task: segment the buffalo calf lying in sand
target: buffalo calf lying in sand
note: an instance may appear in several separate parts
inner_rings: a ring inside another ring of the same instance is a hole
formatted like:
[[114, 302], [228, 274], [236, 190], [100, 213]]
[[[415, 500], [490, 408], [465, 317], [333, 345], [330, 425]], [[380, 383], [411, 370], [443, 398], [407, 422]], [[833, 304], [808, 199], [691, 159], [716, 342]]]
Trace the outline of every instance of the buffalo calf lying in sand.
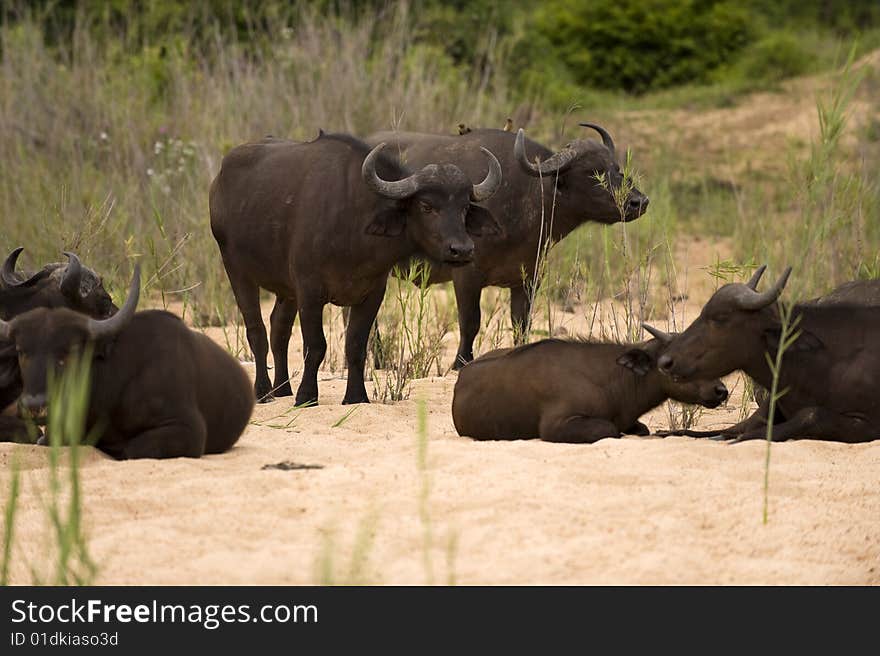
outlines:
[[[74, 253], [66, 253], [68, 263], [53, 263], [32, 274], [23, 274], [15, 271], [17, 261], [24, 248], [18, 247], [11, 252], [0, 268], [0, 320], [8, 321], [17, 316], [38, 307], [54, 308], [67, 307], [98, 319], [110, 316], [118, 310], [103, 287], [101, 279], [94, 271], [83, 265]], [[15, 345], [8, 340], [0, 339], [0, 418], [0, 440], [28, 441], [29, 437], [26, 424], [16, 415], [15, 407], [22, 390], [21, 379]]]
[[180, 319], [164, 311], [135, 312], [139, 296], [140, 274], [136, 267], [126, 304], [109, 319], [98, 320], [65, 308], [32, 310], [8, 322], [0, 320], [0, 338], [15, 343], [23, 382], [22, 406], [34, 413], [44, 412], [47, 404], [47, 378], [59, 375], [68, 361], [92, 347], [91, 386], [85, 432], [98, 432], [97, 448], [119, 459], [193, 457], [226, 451], [236, 442], [250, 418], [254, 403], [250, 381], [237, 361], [207, 337], [188, 329]]
[[650, 430], [638, 421], [639, 417], [668, 398], [715, 408], [727, 399], [728, 391], [720, 380], [677, 383], [657, 371], [657, 360], [671, 337], [657, 331], [660, 337], [635, 345], [584, 342], [549, 339], [516, 348], [491, 352], [463, 367], [455, 387], [453, 403], [453, 420], [460, 435], [483, 440], [539, 438], [549, 442], [590, 443], [625, 433], [648, 435]]
[[[880, 439], [880, 306], [875, 305], [877, 282], [849, 283], [823, 299], [793, 305], [790, 317], [797, 325], [783, 354], [777, 389], [786, 391], [777, 402], [772, 437], [776, 442], [800, 437], [855, 443]], [[695, 321], [675, 339], [658, 361], [658, 368], [674, 380], [685, 381], [742, 371], [764, 388], [770, 389], [774, 378], [767, 357], [775, 358], [782, 335], [782, 317], [777, 301], [792, 271], [789, 267], [770, 289], [758, 293], [757, 287], [766, 266], [761, 266], [748, 283], [732, 283], [723, 286], [710, 298]], [[769, 404], [764, 402], [756, 413], [744, 421], [720, 432], [720, 436], [740, 440], [765, 439]]]

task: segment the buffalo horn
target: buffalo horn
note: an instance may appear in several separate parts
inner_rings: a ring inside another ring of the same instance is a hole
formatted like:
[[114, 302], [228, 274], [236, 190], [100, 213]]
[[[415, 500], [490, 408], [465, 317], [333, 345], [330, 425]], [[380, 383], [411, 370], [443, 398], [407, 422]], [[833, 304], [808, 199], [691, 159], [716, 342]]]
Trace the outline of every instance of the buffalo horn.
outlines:
[[654, 337], [659, 340], [664, 344], [668, 344], [673, 340], [672, 336], [667, 333], [648, 324], [643, 322], [641, 325], [644, 329]]
[[600, 134], [603, 143], [608, 149], [611, 152], [612, 156], [616, 158], [616, 150], [614, 142], [608, 131], [596, 124], [584, 122], [578, 124], [583, 127], [591, 128]]
[[380, 152], [387, 143], [383, 142], [379, 144], [370, 151], [364, 160], [362, 167], [362, 175], [365, 182], [370, 189], [383, 196], [398, 200], [407, 198], [415, 194], [418, 190], [419, 185], [415, 174], [398, 181], [387, 181], [380, 178], [376, 170], [376, 160]]
[[69, 261], [60, 283], [60, 290], [65, 297], [70, 298], [78, 298], [80, 291], [80, 286], [82, 275], [82, 266], [78, 257], [73, 252], [64, 252], [63, 254], [67, 257]]
[[757, 268], [750, 279], [746, 284], [751, 290], [757, 291], [757, 286], [768, 265], [765, 264]]
[[520, 166], [525, 172], [536, 177], [547, 176], [563, 172], [578, 156], [578, 152], [569, 146], [554, 154], [546, 160], [537, 164], [530, 162], [525, 152], [524, 132], [521, 127], [517, 133], [514, 148], [514, 155]]
[[737, 288], [734, 298], [735, 303], [742, 309], [749, 310], [759, 310], [769, 305], [778, 299], [786, 284], [791, 271], [791, 267], [787, 267], [775, 284], [769, 289], [764, 292], [759, 293], [747, 285]]
[[471, 200], [475, 202], [480, 202], [488, 199], [496, 192], [502, 181], [502, 172], [500, 164], [492, 152], [485, 148], [479, 148], [489, 157], [489, 169], [485, 178], [481, 183], [472, 186]]
[[116, 314], [105, 320], [88, 319], [88, 332], [93, 341], [97, 341], [114, 337], [130, 322], [135, 313], [139, 298], [140, 288], [140, 264], [135, 264], [134, 272], [127, 297], [124, 305]]
[[14, 275], [15, 268], [17, 260], [21, 252], [24, 250], [23, 247], [18, 247], [11, 252], [4, 262], [0, 271], [0, 279], [2, 282], [4, 287], [14, 287], [21, 284]]
[[48, 276], [50, 271], [45, 268], [37, 272], [28, 279], [22, 282], [17, 281], [14, 273], [18, 257], [23, 250], [23, 247], [18, 247], [11, 252], [0, 269], [0, 288], [28, 287]]

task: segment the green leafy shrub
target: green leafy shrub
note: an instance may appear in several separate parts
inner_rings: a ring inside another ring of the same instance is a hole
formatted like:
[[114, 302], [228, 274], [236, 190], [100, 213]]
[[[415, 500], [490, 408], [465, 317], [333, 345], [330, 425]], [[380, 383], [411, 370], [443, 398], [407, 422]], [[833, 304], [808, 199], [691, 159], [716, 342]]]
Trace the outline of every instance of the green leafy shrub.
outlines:
[[753, 19], [745, 8], [729, 0], [620, 0], [614, 3], [582, 2], [575, 0], [552, 0], [537, 10], [535, 17], [537, 30], [552, 43], [557, 55], [564, 61], [579, 84], [608, 89], [619, 89], [636, 93], [707, 80], [712, 72], [724, 64], [753, 40], [756, 30]]
[[775, 82], [806, 73], [812, 69], [816, 62], [816, 55], [805, 44], [802, 39], [789, 32], [772, 32], [747, 48], [738, 63], [738, 69], [745, 78], [770, 82]]

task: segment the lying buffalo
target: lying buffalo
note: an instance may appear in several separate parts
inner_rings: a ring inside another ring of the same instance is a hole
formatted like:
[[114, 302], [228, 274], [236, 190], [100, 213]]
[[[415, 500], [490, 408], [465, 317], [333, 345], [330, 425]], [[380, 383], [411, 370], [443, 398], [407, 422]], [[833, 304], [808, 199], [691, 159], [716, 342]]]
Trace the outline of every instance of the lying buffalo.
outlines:
[[[0, 268], [0, 319], [8, 321], [25, 312], [40, 307], [52, 308], [67, 307], [95, 318], [105, 318], [115, 313], [117, 309], [102, 284], [101, 278], [92, 270], [82, 264], [74, 253], [64, 253], [68, 258], [68, 264], [55, 263], [47, 265], [32, 275], [21, 274], [15, 271], [17, 260], [24, 249], [20, 247], [11, 252]], [[21, 394], [22, 385], [15, 347], [12, 342], [0, 339], [0, 412], [14, 404]], [[26, 425], [12, 413], [0, 416], [0, 439], [23, 439], [27, 437]]]
[[110, 296], [104, 288], [101, 277], [91, 269], [83, 265], [75, 254], [66, 252], [68, 263], [53, 263], [30, 275], [24, 275], [15, 271], [17, 261], [24, 248], [18, 247], [10, 253], [0, 269], [0, 318], [8, 320], [17, 315], [37, 307], [55, 308], [66, 307], [96, 318], [106, 318], [118, 311]]
[[452, 412], [456, 429], [461, 435], [483, 440], [538, 438], [550, 442], [590, 443], [625, 433], [647, 435], [650, 431], [637, 419], [668, 398], [715, 407], [727, 399], [727, 388], [718, 380], [678, 383], [659, 373], [656, 364], [670, 337], [665, 336], [637, 345], [568, 341], [549, 339], [511, 349], [494, 351], [462, 367], [455, 387]]
[[821, 305], [852, 304], [866, 306], [880, 306], [880, 279], [850, 281], [844, 283], [829, 293], [811, 302]]
[[[419, 252], [452, 268], [471, 262], [474, 246], [471, 236], [498, 230], [496, 221], [487, 210], [474, 204], [488, 200], [501, 183], [501, 167], [492, 153], [483, 148], [482, 182], [474, 184], [458, 166], [427, 164], [413, 173], [383, 151], [384, 143], [372, 148], [351, 136], [322, 134], [313, 142], [297, 143], [274, 139], [243, 145], [232, 150], [225, 158], [210, 191], [211, 225], [234, 293], [245, 322], [248, 340], [256, 361], [255, 395], [262, 401], [291, 394], [287, 362], [287, 350], [294, 317], [300, 313], [306, 365], [296, 397], [296, 404], [317, 403], [317, 372], [327, 350], [322, 323], [322, 309], [327, 302], [352, 307], [346, 333], [347, 386], [343, 403], [369, 402], [363, 380], [366, 346], [369, 332], [382, 301], [389, 272], [395, 264]], [[271, 316], [271, 341], [276, 383], [270, 386], [266, 362], [268, 346], [260, 309], [259, 288], [274, 292], [277, 300]]]
[[[862, 442], [880, 438], [880, 339], [880, 306], [854, 302], [851, 285], [835, 299], [797, 304], [791, 310], [792, 321], [796, 321], [796, 338], [784, 352], [778, 386], [784, 393], [777, 403], [773, 439], [780, 441], [798, 437], [850, 442]], [[772, 385], [772, 374], [767, 358], [776, 356], [782, 329], [780, 310], [776, 302], [788, 279], [790, 267], [770, 289], [758, 293], [757, 285], [766, 267], [761, 266], [747, 284], [736, 283], [724, 285], [709, 300], [696, 320], [675, 339], [658, 361], [658, 367], [674, 380], [684, 381], [724, 375], [740, 369], [768, 390]], [[768, 404], [765, 400], [753, 416], [721, 432], [721, 436], [742, 440], [765, 439]]]
[[31, 412], [41, 413], [47, 406], [47, 378], [60, 375], [69, 359], [85, 352], [88, 345], [92, 347], [91, 387], [85, 432], [98, 431], [97, 448], [119, 459], [144, 458], [194, 457], [226, 451], [235, 443], [248, 422], [254, 405], [249, 379], [236, 360], [208, 338], [187, 328], [180, 319], [164, 311], [135, 312], [139, 297], [140, 273], [136, 266], [127, 300], [121, 310], [110, 318], [99, 320], [68, 309], [37, 308], [8, 321], [0, 321], [0, 338], [15, 343], [23, 381], [22, 405]]
[[515, 133], [494, 129], [476, 129], [460, 136], [413, 133], [381, 132], [366, 139], [371, 144], [386, 142], [410, 165], [418, 167], [431, 162], [452, 162], [470, 176], [476, 176], [484, 165], [479, 148], [484, 147], [500, 155], [504, 180], [498, 192], [486, 202], [486, 207], [501, 223], [501, 231], [485, 231], [476, 237], [473, 264], [455, 269], [437, 258], [430, 258], [431, 283], [452, 281], [459, 313], [460, 342], [455, 364], [456, 368], [473, 359], [473, 344], [480, 327], [480, 300], [482, 287], [499, 286], [511, 289], [511, 318], [517, 343], [521, 343], [526, 333], [533, 295], [537, 257], [549, 239], [555, 243], [586, 222], [591, 221], [606, 224], [637, 219], [645, 212], [649, 199], [634, 187], [619, 206], [609, 189], [619, 191], [623, 180], [613, 139], [603, 127], [589, 123], [580, 123], [599, 132], [603, 143], [587, 139], [576, 139], [557, 152], [525, 138], [522, 129]]

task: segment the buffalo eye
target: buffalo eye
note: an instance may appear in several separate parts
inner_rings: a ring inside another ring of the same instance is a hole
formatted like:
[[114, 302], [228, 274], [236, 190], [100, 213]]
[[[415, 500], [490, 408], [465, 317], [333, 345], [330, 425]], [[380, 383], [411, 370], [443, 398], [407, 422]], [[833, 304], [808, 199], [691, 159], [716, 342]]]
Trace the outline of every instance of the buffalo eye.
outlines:
[[728, 322], [729, 318], [729, 314], [720, 314], [710, 317], [710, 321], [715, 324], [722, 325]]
[[431, 204], [425, 201], [420, 201], [419, 204], [422, 212], [427, 214], [433, 212], [433, 208]]

